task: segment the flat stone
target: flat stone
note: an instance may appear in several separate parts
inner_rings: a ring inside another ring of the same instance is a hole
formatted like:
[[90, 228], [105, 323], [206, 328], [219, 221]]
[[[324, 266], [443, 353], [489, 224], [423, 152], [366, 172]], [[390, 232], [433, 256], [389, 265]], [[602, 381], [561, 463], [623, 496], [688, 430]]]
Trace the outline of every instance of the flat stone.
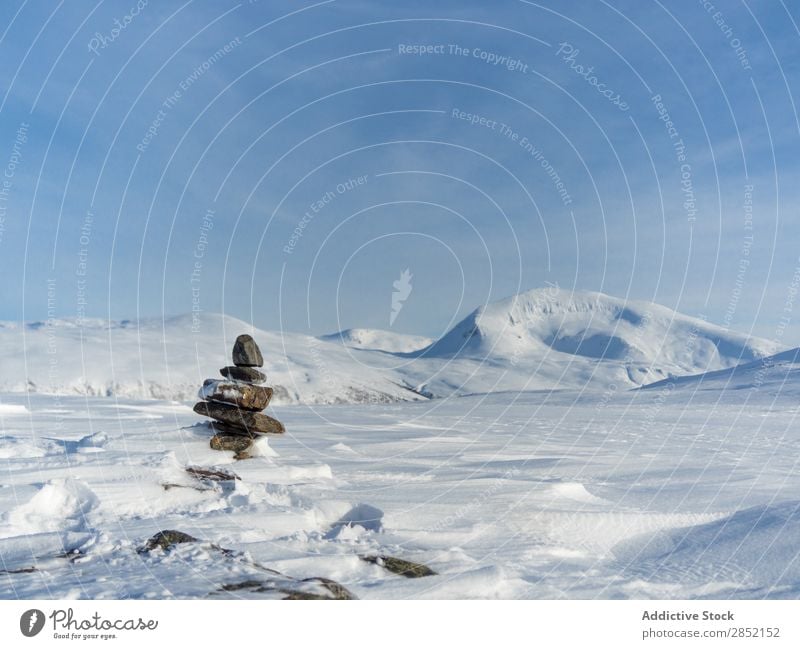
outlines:
[[354, 600], [358, 598], [341, 584], [330, 579], [321, 577], [302, 579], [296, 579], [279, 574], [269, 579], [249, 579], [241, 582], [222, 585], [220, 591], [228, 593], [245, 591], [249, 593], [270, 594], [285, 600]]
[[277, 420], [264, 414], [241, 409], [235, 406], [223, 403], [207, 402], [197, 402], [194, 407], [194, 411], [199, 414], [242, 429], [247, 433], [254, 434], [264, 433], [281, 434], [285, 432], [283, 424]]
[[260, 349], [251, 335], [244, 334], [237, 337], [233, 349], [233, 364], [239, 367], [259, 367], [263, 366], [263, 358]]
[[186, 472], [191, 476], [199, 480], [203, 481], [220, 482], [241, 480], [241, 478], [235, 474], [225, 470], [201, 467], [187, 467]]
[[252, 438], [240, 435], [235, 435], [215, 434], [210, 441], [210, 447], [215, 450], [226, 451], [234, 451], [236, 459], [246, 459], [250, 457], [248, 452], [252, 446]]
[[260, 435], [250, 433], [247, 429], [231, 424], [224, 423], [219, 421], [213, 421], [208, 423], [215, 434], [220, 434], [226, 436], [235, 436], [242, 437], [251, 440]]
[[267, 407], [271, 399], [273, 392], [272, 388], [230, 381], [207, 380], [200, 391], [199, 398], [215, 402], [228, 403], [243, 409], [260, 412]]
[[226, 366], [220, 369], [220, 374], [226, 378], [252, 383], [262, 383], [267, 379], [266, 375], [258, 370], [251, 367]]

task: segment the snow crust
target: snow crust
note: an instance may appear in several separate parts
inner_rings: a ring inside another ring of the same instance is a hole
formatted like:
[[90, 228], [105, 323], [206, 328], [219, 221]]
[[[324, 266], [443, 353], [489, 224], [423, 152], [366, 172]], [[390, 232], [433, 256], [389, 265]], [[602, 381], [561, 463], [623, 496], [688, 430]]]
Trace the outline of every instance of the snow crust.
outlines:
[[[209, 449], [209, 430], [184, 403], [38, 394], [2, 396], [2, 402], [26, 407], [28, 415], [0, 419], [0, 598], [181, 598], [225, 596], [221, 586], [264, 577], [263, 565], [300, 578], [325, 577], [337, 580], [361, 598], [797, 598], [800, 594], [800, 487], [796, 396], [762, 390], [742, 391], [660, 389], [610, 394], [587, 392], [499, 394], [400, 404], [283, 405], [275, 408], [289, 433], [260, 445], [255, 458], [234, 462], [233, 454]], [[428, 565], [439, 575], [408, 580], [358, 557], [377, 554], [396, 556]], [[162, 529], [177, 529], [200, 539], [167, 552], [137, 553], [146, 540]], [[213, 483], [188, 474], [186, 467], [216, 468], [235, 473], [240, 479]]]

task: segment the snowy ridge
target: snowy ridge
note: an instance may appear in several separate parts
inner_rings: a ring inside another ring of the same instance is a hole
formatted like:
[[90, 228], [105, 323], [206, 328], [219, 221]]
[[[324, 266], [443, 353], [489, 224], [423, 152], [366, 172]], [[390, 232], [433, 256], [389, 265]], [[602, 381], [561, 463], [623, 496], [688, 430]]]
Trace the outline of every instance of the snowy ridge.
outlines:
[[274, 387], [274, 403], [293, 403], [385, 402], [420, 399], [418, 395], [395, 383], [385, 373], [359, 364], [343, 346], [300, 334], [261, 331], [233, 317], [210, 314], [203, 315], [198, 332], [194, 330], [192, 316], [117, 322], [92, 321], [81, 327], [71, 320], [58, 320], [50, 324], [0, 327], [0, 350], [4, 371], [0, 381], [0, 391], [11, 392], [25, 391], [130, 398], [149, 398], [185, 401], [194, 399], [205, 378], [220, 378], [219, 369], [229, 364], [232, 345], [237, 335], [247, 331], [256, 338], [264, 352], [267, 384]]
[[479, 307], [437, 341], [380, 330], [353, 329], [318, 338], [296, 333], [262, 331], [230, 316], [203, 314], [198, 329], [190, 316], [122, 322], [88, 321], [82, 327], [69, 320], [30, 324], [0, 323], [0, 353], [5, 371], [0, 379], [0, 392], [24, 391], [181, 400], [193, 399], [204, 378], [217, 378], [219, 368], [229, 364], [232, 342], [239, 333], [252, 333], [264, 352], [267, 383], [275, 389], [274, 403], [341, 403], [388, 402], [506, 391], [628, 389], [670, 378], [719, 370], [754, 361], [781, 351], [775, 343], [742, 335], [651, 303], [630, 302], [598, 293], [578, 293], [549, 288], [534, 290]]
[[643, 387], [643, 389], [660, 389], [669, 384], [671, 387], [698, 392], [729, 390], [763, 390], [773, 393], [787, 393], [798, 394], [800, 386], [800, 348], [795, 348], [774, 355], [727, 369], [686, 376], [660, 381]]
[[383, 351], [391, 353], [408, 353], [420, 350], [432, 344], [435, 340], [422, 336], [397, 333], [378, 329], [352, 328], [321, 336], [320, 340], [328, 342], [340, 343], [348, 347], [371, 350]]
[[[419, 353], [420, 363], [433, 378], [425, 382], [424, 389], [435, 394], [445, 393], [457, 384], [456, 392], [462, 393], [504, 390], [532, 390], [606, 388], [611, 385], [621, 388], [635, 387], [671, 377], [727, 368], [779, 352], [779, 346], [769, 341], [745, 336], [653, 303], [621, 300], [601, 293], [577, 292], [546, 288], [533, 290], [480, 307], [464, 319], [439, 340]], [[436, 373], [436, 366], [448, 368]], [[423, 380], [423, 373], [418, 373], [416, 378]]]

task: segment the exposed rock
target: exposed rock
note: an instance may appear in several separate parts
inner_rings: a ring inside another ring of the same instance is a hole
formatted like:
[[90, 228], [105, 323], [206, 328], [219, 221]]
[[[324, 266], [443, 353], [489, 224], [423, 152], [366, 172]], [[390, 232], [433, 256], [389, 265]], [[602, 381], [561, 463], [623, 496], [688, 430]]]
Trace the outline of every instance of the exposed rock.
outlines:
[[199, 394], [200, 398], [210, 401], [233, 404], [240, 408], [259, 412], [267, 407], [273, 394], [272, 388], [230, 381], [206, 380]]
[[285, 432], [284, 426], [277, 420], [264, 414], [240, 409], [238, 407], [222, 403], [206, 402], [197, 402], [194, 407], [194, 412], [240, 428], [251, 434], [281, 434]]
[[174, 483], [162, 483], [162, 486], [165, 491], [168, 491], [175, 488], [187, 488], [192, 489], [196, 491], [202, 492], [207, 491], [212, 491], [213, 489], [209, 487], [205, 487], [205, 488], [192, 485], [186, 485]]
[[220, 374], [226, 378], [253, 383], [262, 383], [267, 379], [266, 375], [260, 371], [251, 367], [226, 366], [220, 369]]
[[10, 575], [15, 574], [20, 574], [37, 572], [39, 569], [34, 566], [25, 567], [13, 569], [0, 569], [0, 574], [6, 574]]
[[283, 576], [283, 578], [275, 578], [263, 580], [250, 579], [232, 584], [224, 584], [220, 589], [225, 592], [232, 592], [247, 591], [251, 593], [285, 595], [282, 599], [289, 600], [351, 600], [358, 599], [350, 591], [337, 582], [326, 578], [313, 578], [298, 580]]
[[263, 358], [260, 350], [253, 338], [250, 335], [244, 334], [237, 337], [233, 349], [233, 364], [239, 367], [259, 367], [263, 366]]
[[234, 451], [236, 459], [245, 459], [249, 457], [248, 451], [252, 445], [252, 438], [241, 435], [235, 435], [215, 434], [210, 441], [210, 447], [215, 450]]
[[[343, 600], [353, 600], [358, 598], [347, 589], [336, 581], [322, 577], [302, 579], [304, 583], [318, 584], [329, 591], [334, 596], [330, 599]], [[292, 599], [294, 598], [288, 597], [285, 599]]]
[[175, 545], [182, 543], [195, 542], [199, 540], [185, 533], [174, 530], [164, 530], [159, 532], [149, 539], [145, 545], [138, 550], [140, 553], [149, 552], [159, 547], [166, 551]]
[[436, 575], [437, 573], [426, 565], [386, 555], [371, 555], [359, 557], [363, 560], [380, 566], [393, 573], [409, 578], [417, 578]]
[[224, 436], [238, 436], [252, 441], [258, 435], [252, 434], [245, 429], [241, 427], [217, 421], [213, 421], [208, 423], [209, 425], [216, 435], [218, 433]]
[[214, 482], [227, 481], [241, 480], [241, 478], [235, 474], [224, 470], [214, 469], [210, 469], [199, 467], [187, 467], [186, 472], [193, 477], [202, 480], [206, 480]]

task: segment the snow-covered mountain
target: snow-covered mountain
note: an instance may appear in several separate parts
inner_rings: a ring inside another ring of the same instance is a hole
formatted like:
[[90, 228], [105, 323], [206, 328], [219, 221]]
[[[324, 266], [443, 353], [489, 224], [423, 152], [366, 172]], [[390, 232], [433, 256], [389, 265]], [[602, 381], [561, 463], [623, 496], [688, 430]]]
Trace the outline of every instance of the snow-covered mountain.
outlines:
[[351, 328], [335, 333], [320, 336], [320, 340], [328, 342], [340, 343], [351, 348], [383, 351], [393, 353], [408, 353], [420, 350], [432, 344], [434, 339], [422, 336], [397, 333], [379, 329]]
[[547, 288], [533, 290], [480, 307], [465, 318], [440, 339], [417, 355], [419, 362], [406, 369], [407, 381], [413, 377], [423, 383], [422, 390], [438, 395], [452, 390], [461, 393], [507, 390], [607, 388], [613, 386], [618, 389], [638, 386], [671, 377], [727, 368], [778, 352], [779, 346], [770, 341], [745, 336], [653, 303], [623, 300], [600, 293], [576, 292]]
[[0, 326], [1, 392], [30, 391], [183, 400], [194, 399], [204, 379], [219, 376], [219, 369], [230, 364], [233, 341], [241, 332], [253, 335], [263, 351], [268, 384], [275, 388], [274, 403], [387, 402], [422, 398], [395, 382], [397, 377], [359, 362], [348, 348], [301, 334], [261, 331], [231, 316], [204, 313], [198, 323], [191, 316], [118, 322], [90, 321], [81, 326], [71, 319], [23, 324], [4, 323]]
[[537, 289], [478, 308], [434, 343], [423, 338], [373, 330], [352, 330], [319, 338], [293, 333], [262, 331], [230, 316], [203, 314], [198, 323], [189, 315], [174, 318], [116, 322], [55, 320], [44, 323], [0, 323], [1, 392], [31, 391], [186, 400], [193, 399], [204, 378], [217, 377], [219, 368], [229, 364], [233, 339], [243, 332], [251, 333], [263, 349], [269, 384], [275, 387], [275, 403], [385, 402], [503, 391], [570, 389], [621, 390], [672, 377], [725, 369], [782, 351], [774, 343], [737, 334], [651, 303], [626, 301], [598, 293]]
[[685, 376], [664, 380], [644, 386], [643, 389], [662, 389], [668, 384], [672, 388], [695, 391], [695, 392], [733, 390], [763, 391], [770, 394], [789, 393], [800, 394], [800, 348], [795, 348], [774, 355], [726, 369]]

